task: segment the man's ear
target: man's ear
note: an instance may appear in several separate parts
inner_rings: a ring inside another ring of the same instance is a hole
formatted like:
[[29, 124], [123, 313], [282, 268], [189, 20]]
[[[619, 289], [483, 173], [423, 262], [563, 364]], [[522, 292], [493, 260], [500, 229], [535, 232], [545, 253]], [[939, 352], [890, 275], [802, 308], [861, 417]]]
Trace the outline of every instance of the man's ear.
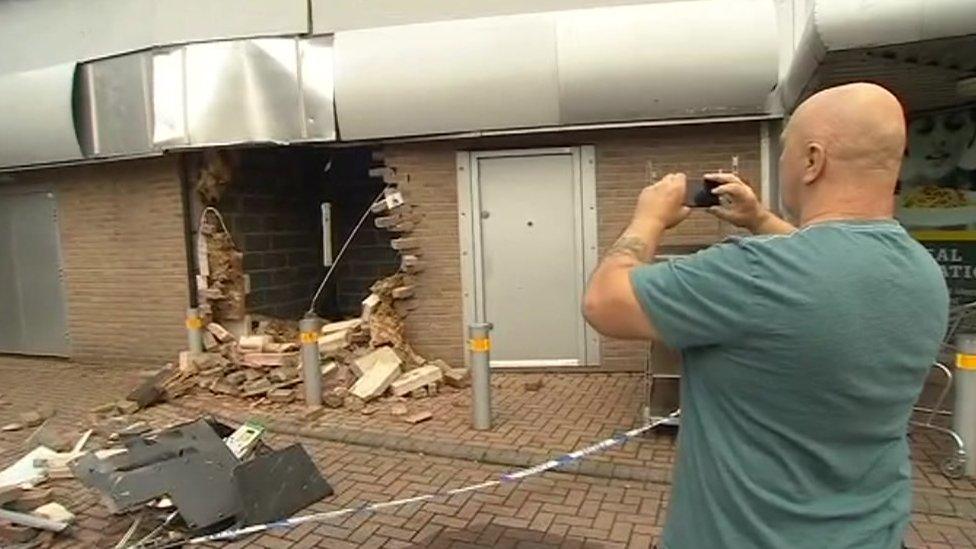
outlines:
[[822, 144], [815, 142], [810, 142], [806, 144], [804, 173], [802, 180], [804, 184], [811, 184], [821, 177], [825, 168], [826, 158], [825, 150]]

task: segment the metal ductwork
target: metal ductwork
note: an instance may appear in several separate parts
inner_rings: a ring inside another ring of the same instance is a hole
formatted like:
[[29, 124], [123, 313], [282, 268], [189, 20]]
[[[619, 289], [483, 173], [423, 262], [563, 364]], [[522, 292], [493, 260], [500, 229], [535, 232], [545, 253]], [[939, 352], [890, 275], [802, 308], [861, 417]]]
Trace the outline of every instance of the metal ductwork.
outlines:
[[74, 111], [75, 131], [85, 158], [100, 158], [141, 155], [152, 153], [150, 137], [152, 124], [151, 75], [151, 56], [147, 51], [78, 65], [74, 83]]
[[831, 53], [899, 44], [914, 43], [976, 34], [976, 6], [972, 0], [891, 0], [883, 2], [872, 0], [814, 0], [809, 18], [796, 50], [789, 70], [780, 86], [784, 105], [791, 107], [799, 101], [818, 68]]
[[[238, 38], [160, 46], [159, 41], [182, 27], [170, 19], [161, 29], [142, 29], [129, 41], [93, 39], [101, 58], [0, 74], [0, 99], [7, 108], [0, 116], [0, 168], [159, 154], [168, 149], [266, 143], [325, 142], [351, 140], [653, 120], [765, 114], [778, 69], [776, 13], [770, 0], [691, 0], [473, 17], [422, 23], [337, 31], [334, 35]], [[248, 25], [216, 24], [221, 33], [251, 32], [261, 27], [252, 20]], [[272, 22], [281, 29], [293, 26], [295, 2], [289, 1], [289, 15]], [[114, 51], [129, 42], [151, 44], [130, 54]], [[225, 0], [206, 0], [206, 10], [226, 5]], [[69, 0], [37, 0], [47, 7]], [[189, 36], [192, 40], [202, 32], [198, 23]], [[587, 6], [591, 0], [574, 0], [572, 6]], [[267, 8], [267, 0], [250, 0]]]
[[153, 83], [153, 145], [156, 149], [228, 145], [246, 143], [292, 143], [304, 141], [334, 141], [336, 137], [333, 106], [332, 36], [305, 38], [269, 38], [195, 44], [153, 53], [152, 61]]
[[336, 32], [336, 98], [339, 126], [343, 139], [367, 139], [510, 128], [764, 113], [778, 73], [778, 39], [774, 4], [761, 0], [697, 0], [476, 18]]
[[71, 161], [83, 158], [75, 133], [72, 112], [72, 88], [75, 70], [75, 63], [66, 63], [43, 68], [5, 74], [0, 74], [0, 103], [3, 107], [0, 116], [0, 167], [43, 163], [53, 161]]
[[0, 135], [0, 167], [9, 167], [160, 154], [165, 150], [256, 143], [328, 142], [336, 140], [333, 93], [332, 36], [305, 38], [263, 38], [200, 43], [168, 48], [161, 48], [82, 63], [0, 76], [0, 103], [9, 106], [1, 120], [4, 130]]

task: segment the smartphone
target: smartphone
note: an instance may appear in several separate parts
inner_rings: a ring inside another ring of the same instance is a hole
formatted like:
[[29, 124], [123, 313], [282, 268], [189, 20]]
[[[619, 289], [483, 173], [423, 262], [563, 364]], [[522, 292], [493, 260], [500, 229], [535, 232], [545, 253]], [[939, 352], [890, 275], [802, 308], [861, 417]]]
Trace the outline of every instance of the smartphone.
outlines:
[[719, 197], [711, 191], [722, 184], [722, 182], [706, 179], [687, 183], [686, 198], [685, 203], [688, 207], [697, 208], [705, 208], [713, 206], [717, 206], [720, 204]]

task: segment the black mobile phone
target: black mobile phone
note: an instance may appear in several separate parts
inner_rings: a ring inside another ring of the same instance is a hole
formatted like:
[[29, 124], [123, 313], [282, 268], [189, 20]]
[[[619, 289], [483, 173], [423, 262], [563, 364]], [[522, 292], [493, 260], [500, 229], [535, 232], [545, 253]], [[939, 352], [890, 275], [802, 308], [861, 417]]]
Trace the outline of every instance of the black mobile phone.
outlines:
[[722, 182], [706, 179], [701, 180], [693, 182], [688, 182], [687, 187], [685, 204], [690, 207], [695, 208], [705, 208], [713, 206], [717, 206], [720, 204], [719, 197], [711, 191], [722, 184]]

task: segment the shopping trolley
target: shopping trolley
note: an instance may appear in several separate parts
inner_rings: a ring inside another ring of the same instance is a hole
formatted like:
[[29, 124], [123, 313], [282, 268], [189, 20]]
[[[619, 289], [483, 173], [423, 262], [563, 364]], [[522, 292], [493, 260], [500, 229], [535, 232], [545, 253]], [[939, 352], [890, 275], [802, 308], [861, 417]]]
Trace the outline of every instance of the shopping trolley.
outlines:
[[955, 343], [957, 334], [976, 326], [976, 302], [955, 306], [950, 309], [947, 331], [941, 345], [938, 361], [933, 364], [932, 372], [944, 378], [944, 384], [933, 402], [927, 404], [919, 403], [912, 409], [921, 418], [910, 421], [912, 427], [932, 430], [948, 436], [955, 445], [955, 451], [941, 460], [939, 464], [939, 471], [948, 478], [960, 478], [964, 473], [967, 457], [967, 453], [964, 442], [957, 432], [938, 423], [946, 423], [940, 418], [951, 418], [953, 412], [948, 409], [946, 401], [951, 393], [954, 379], [952, 369], [946, 363], [952, 364], [957, 350]]
[[[675, 410], [680, 408], [680, 375], [681, 361], [680, 354], [661, 344], [657, 343], [650, 346], [645, 356], [642, 382], [643, 402], [641, 414], [645, 424], [667, 417]], [[680, 415], [667, 419], [663, 424], [677, 427], [680, 422]]]

